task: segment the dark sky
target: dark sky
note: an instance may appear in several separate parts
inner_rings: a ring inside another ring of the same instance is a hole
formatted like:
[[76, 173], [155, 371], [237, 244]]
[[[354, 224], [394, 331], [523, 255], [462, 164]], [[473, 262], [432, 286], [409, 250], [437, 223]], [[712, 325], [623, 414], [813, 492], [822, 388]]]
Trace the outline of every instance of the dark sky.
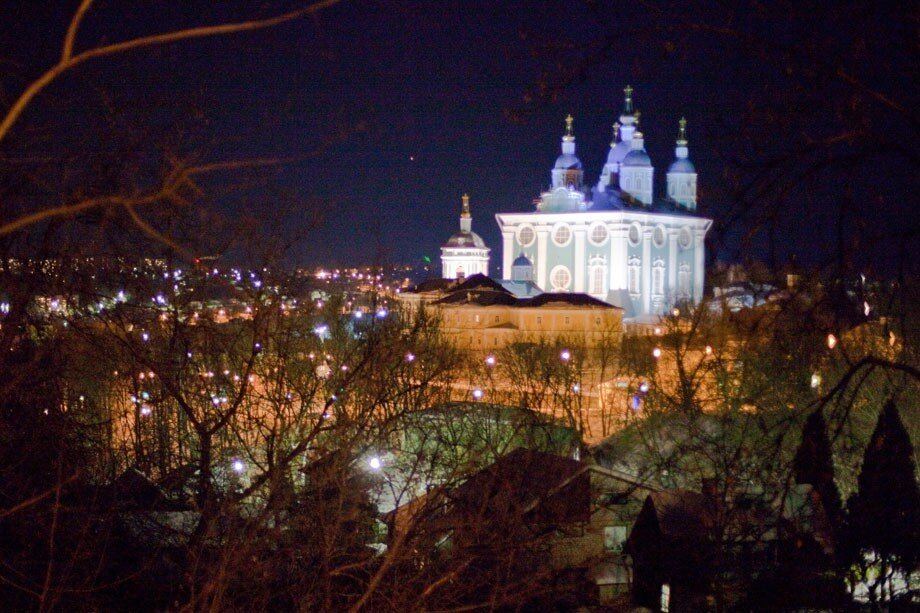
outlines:
[[[821, 261], [846, 240], [849, 250], [878, 249], [891, 228], [916, 229], [916, 140], [892, 154], [888, 136], [916, 137], [916, 77], [908, 67], [917, 47], [891, 55], [884, 28], [898, 28], [896, 16], [867, 3], [844, 3], [827, 15], [807, 2], [736, 8], [734, 3], [379, 1], [345, 1], [315, 16], [263, 32], [183, 43], [94, 62], [66, 76], [42, 93], [17, 127], [20, 135], [66, 133], [69, 150], [112, 152], [165, 142], [181, 153], [203, 161], [257, 157], [301, 157], [254, 181], [251, 175], [212, 178], [208, 204], [232, 217], [249, 210], [265, 218], [288, 203], [299, 203], [287, 225], [307, 228], [319, 209], [325, 221], [292, 250], [290, 260], [300, 264], [358, 264], [382, 255], [392, 262], [416, 262], [425, 254], [437, 259], [439, 246], [457, 227], [461, 194], [470, 192], [475, 229], [493, 249], [493, 269], [501, 254], [495, 212], [529, 209], [531, 201], [547, 185], [567, 112], [574, 116], [577, 147], [590, 183], [596, 182], [622, 102], [622, 87], [632, 83], [660, 191], [672, 152], [677, 120], [684, 114], [690, 122], [690, 152], [700, 174], [701, 212], [716, 219], [716, 251], [728, 260], [749, 254], [785, 261], [792, 255]], [[265, 15], [296, 6], [298, 2], [174, 2], [99, 0], [87, 17], [77, 48], [172, 28]], [[6, 58], [2, 91], [6, 100], [55, 60], [74, 2], [21, 0], [0, 33]], [[781, 159], [817, 140], [835, 138], [852, 126], [855, 133], [784, 168]], [[794, 188], [783, 178], [769, 189], [755, 189], [771, 175], [796, 176], [805, 167]], [[856, 76], [858, 84], [842, 85], [830, 77], [840, 65]], [[873, 96], [880, 90], [907, 110], [899, 115]], [[866, 134], [886, 134], [867, 161]], [[540, 80], [566, 86], [539, 96]], [[58, 151], [61, 139], [46, 138], [40, 147]], [[103, 121], [117, 137], [94, 137]], [[867, 179], [866, 165], [883, 173]], [[840, 212], [841, 199], [857, 202]], [[873, 118], [865, 126], [851, 116]], [[120, 137], [133, 130], [128, 146]]]

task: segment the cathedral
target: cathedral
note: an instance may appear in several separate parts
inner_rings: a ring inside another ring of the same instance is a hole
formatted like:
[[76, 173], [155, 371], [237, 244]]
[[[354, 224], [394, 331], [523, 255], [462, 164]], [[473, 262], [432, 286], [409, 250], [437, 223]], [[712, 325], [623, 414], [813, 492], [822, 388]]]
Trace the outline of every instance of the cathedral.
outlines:
[[[551, 187], [538, 198], [532, 211], [499, 213], [495, 216], [502, 235], [502, 276], [505, 281], [531, 282], [545, 292], [585, 294], [623, 309], [624, 317], [639, 320], [661, 314], [685, 302], [697, 303], [702, 299], [704, 275], [704, 239], [712, 221], [696, 215], [698, 177], [689, 156], [686, 121], [680, 119], [674, 159], [666, 173], [666, 195], [657, 198], [654, 193], [654, 168], [644, 146], [644, 137], [638, 128], [639, 113], [633, 108], [632, 89], [626, 86], [623, 111], [614, 127], [614, 137], [594, 189], [585, 183], [583, 167], [576, 153], [572, 116], [567, 117], [559, 155], [550, 173]], [[479, 236], [472, 232], [468, 197], [464, 197], [460, 230], [442, 249], [442, 277], [453, 279], [476, 273], [487, 274], [489, 250]]]

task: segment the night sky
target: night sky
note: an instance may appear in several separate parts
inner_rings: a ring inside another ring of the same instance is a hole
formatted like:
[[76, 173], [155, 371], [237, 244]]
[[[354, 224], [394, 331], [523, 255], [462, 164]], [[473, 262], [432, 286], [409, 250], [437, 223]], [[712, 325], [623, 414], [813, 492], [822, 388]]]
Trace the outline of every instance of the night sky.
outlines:
[[[701, 213], [715, 218], [712, 251], [724, 260], [753, 256], [784, 263], [793, 255], [808, 263], [832, 263], [845, 246], [852, 266], [889, 266], [891, 253], [916, 249], [917, 128], [916, 21], [869, 3], [839, 3], [832, 13], [807, 3], [754, 4], [735, 11], [735, 3], [371, 1], [346, 1], [315, 16], [261, 32], [181, 43], [93, 62], [62, 78], [38, 98], [4, 146], [8, 163], [26, 155], [122, 154], [125, 148], [166, 147], [198, 161], [270, 157], [295, 159], [260, 175], [211, 177], [207, 205], [233, 218], [250, 212], [261, 219], [294, 202], [288, 225], [311, 229], [287, 259], [302, 265], [367, 263], [376, 259], [413, 264], [426, 255], [437, 261], [440, 244], [457, 229], [461, 194], [470, 193], [474, 228], [493, 250], [493, 275], [501, 255], [495, 212], [531, 210], [531, 202], [548, 184], [566, 113], [575, 116], [576, 145], [589, 184], [596, 182], [622, 102], [622, 87], [631, 83], [661, 194], [680, 116], [689, 120], [690, 154], [700, 175]], [[180, 27], [263, 16], [296, 6], [296, 2], [172, 2], [99, 0], [87, 17], [77, 47]], [[5, 61], [1, 93], [5, 102], [54, 61], [75, 2], [18, 0], [0, 29]], [[779, 160], [804, 146], [806, 156], [787, 167]], [[756, 190], [770, 172], [779, 185]]]

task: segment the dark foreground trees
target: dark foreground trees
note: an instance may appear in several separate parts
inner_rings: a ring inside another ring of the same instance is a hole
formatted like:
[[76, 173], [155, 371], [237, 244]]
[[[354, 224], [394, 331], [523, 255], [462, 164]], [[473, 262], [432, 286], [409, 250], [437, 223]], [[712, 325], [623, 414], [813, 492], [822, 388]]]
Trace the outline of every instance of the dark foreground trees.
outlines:
[[920, 501], [912, 443], [902, 423], [898, 409], [893, 401], [889, 401], [880, 415], [874, 432], [866, 449], [858, 480], [858, 490], [849, 500], [848, 551], [855, 575], [854, 580], [864, 585], [874, 611], [882, 603], [900, 603], [905, 607], [916, 594], [910, 594], [911, 575], [920, 570]]

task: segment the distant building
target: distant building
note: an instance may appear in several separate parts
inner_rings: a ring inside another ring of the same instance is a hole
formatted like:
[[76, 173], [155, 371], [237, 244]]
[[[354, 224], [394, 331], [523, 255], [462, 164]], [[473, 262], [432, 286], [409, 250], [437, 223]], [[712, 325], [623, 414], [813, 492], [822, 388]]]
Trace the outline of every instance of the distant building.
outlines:
[[[399, 295], [400, 299], [411, 305], [423, 304], [438, 311], [444, 332], [459, 348], [490, 351], [527, 338], [550, 340], [555, 338], [577, 340], [589, 347], [608, 341], [622, 333], [622, 309], [584, 294], [541, 292], [524, 281], [509, 289], [502, 284], [483, 275], [476, 275], [467, 279], [451, 283], [444, 280], [430, 280]], [[528, 294], [527, 289], [533, 289], [534, 293]]]
[[632, 89], [627, 86], [624, 109], [614, 127], [614, 137], [601, 176], [593, 190], [585, 184], [582, 163], [576, 155], [572, 116], [567, 117], [561, 152], [551, 172], [551, 187], [536, 200], [536, 211], [498, 213], [496, 218], [502, 233], [502, 276], [511, 281], [525, 259], [532, 263], [531, 280], [544, 291], [584, 293], [624, 309], [625, 318], [661, 315], [680, 302], [699, 303], [703, 296], [704, 270], [704, 240], [712, 220], [697, 216], [697, 174], [689, 156], [685, 119], [680, 121], [675, 157], [667, 172], [667, 194], [662, 198], [654, 197], [654, 169], [644, 147], [644, 136], [637, 130], [639, 113], [633, 109]]

